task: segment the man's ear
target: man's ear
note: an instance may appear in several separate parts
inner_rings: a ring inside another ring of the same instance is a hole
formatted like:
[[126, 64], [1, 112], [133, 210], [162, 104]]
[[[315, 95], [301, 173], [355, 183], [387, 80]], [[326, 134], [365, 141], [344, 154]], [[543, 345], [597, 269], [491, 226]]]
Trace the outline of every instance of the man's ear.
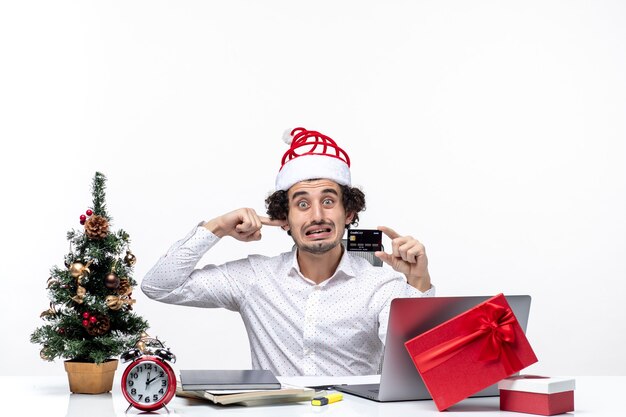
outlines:
[[355, 216], [355, 212], [351, 212], [347, 214], [346, 221], [345, 220], [346, 225], [351, 224]]

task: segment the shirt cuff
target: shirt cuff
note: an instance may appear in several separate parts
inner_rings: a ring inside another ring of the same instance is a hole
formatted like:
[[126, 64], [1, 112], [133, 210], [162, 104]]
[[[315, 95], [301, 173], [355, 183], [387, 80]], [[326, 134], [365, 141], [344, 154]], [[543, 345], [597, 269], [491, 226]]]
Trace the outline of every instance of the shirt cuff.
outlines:
[[200, 253], [205, 253], [221, 239], [212, 232], [206, 228], [201, 225], [196, 227], [195, 232], [190, 237], [186, 244], [190, 249], [195, 250]]
[[431, 288], [423, 292], [419, 291], [422, 293], [422, 297], [434, 297], [436, 293], [435, 286], [431, 284]]

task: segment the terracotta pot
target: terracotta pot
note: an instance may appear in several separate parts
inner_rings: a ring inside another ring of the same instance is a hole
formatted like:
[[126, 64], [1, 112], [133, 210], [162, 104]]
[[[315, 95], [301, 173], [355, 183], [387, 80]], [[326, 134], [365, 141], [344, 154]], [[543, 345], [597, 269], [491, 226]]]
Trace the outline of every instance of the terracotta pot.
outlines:
[[65, 369], [68, 375], [70, 390], [73, 393], [90, 394], [97, 394], [109, 392], [112, 388], [114, 376], [118, 363], [118, 359], [110, 359], [101, 364], [78, 362], [70, 360], [64, 362]]

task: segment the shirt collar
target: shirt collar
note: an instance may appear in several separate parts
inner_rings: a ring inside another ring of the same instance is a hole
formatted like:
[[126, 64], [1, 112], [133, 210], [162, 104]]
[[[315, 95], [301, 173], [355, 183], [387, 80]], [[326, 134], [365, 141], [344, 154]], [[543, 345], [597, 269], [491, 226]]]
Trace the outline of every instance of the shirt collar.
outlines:
[[[347, 279], [352, 278], [356, 276], [353, 263], [351, 258], [344, 246], [344, 248], [340, 262], [337, 268], [331, 277], [320, 284], [319, 285], [323, 286], [330, 281], [337, 277], [344, 277]], [[297, 248], [294, 247], [291, 252], [291, 256], [292, 260], [291, 264], [290, 275], [293, 274], [297, 275], [309, 283], [315, 284], [314, 282], [302, 275], [297, 259]]]

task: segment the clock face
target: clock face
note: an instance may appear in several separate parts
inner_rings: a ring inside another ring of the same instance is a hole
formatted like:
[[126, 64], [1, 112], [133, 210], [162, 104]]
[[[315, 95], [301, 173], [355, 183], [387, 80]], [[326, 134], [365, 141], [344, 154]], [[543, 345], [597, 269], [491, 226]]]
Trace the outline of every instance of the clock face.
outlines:
[[122, 391], [127, 400], [134, 406], [139, 409], [148, 411], [157, 409], [161, 407], [171, 400], [175, 392], [176, 383], [174, 373], [169, 365], [159, 359], [152, 357], [143, 357], [131, 363], [125, 371], [122, 377]]

